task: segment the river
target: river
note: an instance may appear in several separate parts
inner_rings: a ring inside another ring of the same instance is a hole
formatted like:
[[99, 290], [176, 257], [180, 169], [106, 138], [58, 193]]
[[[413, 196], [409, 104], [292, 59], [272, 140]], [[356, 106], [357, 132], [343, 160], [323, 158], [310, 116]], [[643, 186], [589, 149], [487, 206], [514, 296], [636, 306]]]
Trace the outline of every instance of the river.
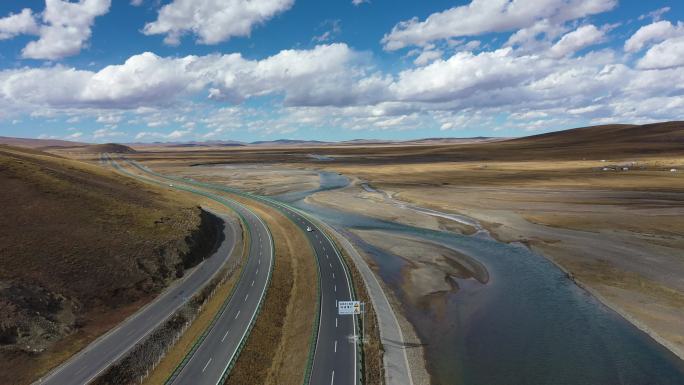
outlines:
[[[318, 217], [349, 236], [376, 264], [378, 274], [402, 304], [402, 309], [424, 343], [428, 369], [434, 384], [502, 385], [684, 385], [684, 362], [571, 281], [560, 269], [543, 257], [522, 246], [502, 243], [479, 233], [474, 236], [422, 229], [305, 203], [304, 199], [313, 193], [347, 186], [349, 181], [345, 176], [329, 172], [320, 172], [320, 189], [274, 196]], [[485, 265], [489, 272], [489, 283], [481, 284], [474, 280], [459, 280], [459, 291], [447, 294], [439, 307], [413, 305], [402, 291], [401, 272], [406, 263], [402, 258], [366, 243], [349, 233], [349, 229], [371, 229], [403, 234], [450, 246], [467, 253]], [[451, 215], [433, 211], [433, 215]]]

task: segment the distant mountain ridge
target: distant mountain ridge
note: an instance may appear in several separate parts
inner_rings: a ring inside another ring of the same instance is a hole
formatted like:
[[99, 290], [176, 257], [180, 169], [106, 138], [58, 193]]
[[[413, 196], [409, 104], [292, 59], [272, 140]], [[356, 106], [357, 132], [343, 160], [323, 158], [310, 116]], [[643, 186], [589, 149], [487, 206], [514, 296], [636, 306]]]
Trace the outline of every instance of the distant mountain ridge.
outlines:
[[[133, 152], [135, 148], [158, 147], [166, 148], [199, 147], [234, 147], [257, 146], [310, 146], [333, 145], [378, 145], [411, 144], [454, 143], [466, 143], [495, 140], [502, 140], [508, 138], [479, 137], [469, 138], [429, 138], [405, 140], [361, 139], [355, 139], [343, 141], [329, 141], [285, 139], [254, 141], [250, 142], [213, 140], [209, 141], [165, 142], [131, 142], [120, 144], [129, 147]], [[111, 145], [115, 143], [99, 144], [52, 139], [0, 137], [0, 144], [37, 149], [78, 148], [84, 148], [91, 146]], [[106, 152], [117, 152], [115, 151], [102, 151]]]
[[65, 140], [51, 139], [22, 138], [21, 138], [0, 136], [0, 144], [4, 144], [12, 146], [29, 148], [36, 149], [44, 148], [49, 147], [74, 147], [87, 145], [89, 143], [78, 142]]
[[[239, 141], [203, 141], [108, 144], [104, 145], [53, 139], [41, 139], [0, 137], [0, 144], [37, 149], [66, 148], [78, 148], [82, 150], [96, 149], [100, 146], [123, 146], [106, 151], [104, 147], [102, 152], [132, 152], [137, 148], [144, 151], [148, 148], [218, 147], [281, 146], [349, 146], [370, 145], [385, 146], [418, 145], [435, 146], [481, 144], [483, 150], [495, 142], [504, 149], [527, 151], [557, 151], [562, 148], [569, 152], [572, 148], [590, 153], [604, 152], [611, 148], [636, 154], [641, 150], [652, 152], [660, 151], [681, 150], [684, 142], [684, 121], [672, 121], [640, 125], [618, 124], [582, 127], [516, 138], [490, 137], [481, 136], [468, 138], [459, 138], [437, 137], [407, 140], [357, 139], [336, 142], [313, 140], [281, 139], [266, 141], [243, 142]], [[433, 152], [441, 152], [446, 150], [442, 148]]]

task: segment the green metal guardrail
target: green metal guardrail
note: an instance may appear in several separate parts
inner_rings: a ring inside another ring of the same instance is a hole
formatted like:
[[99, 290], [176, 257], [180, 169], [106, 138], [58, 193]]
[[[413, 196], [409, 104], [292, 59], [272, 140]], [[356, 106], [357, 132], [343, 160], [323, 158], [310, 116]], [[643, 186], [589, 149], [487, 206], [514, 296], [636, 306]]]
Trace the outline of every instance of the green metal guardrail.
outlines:
[[[194, 342], [191, 348], [180, 363], [176, 367], [170, 376], [166, 379], [165, 384], [169, 384], [173, 382], [207, 336], [225, 310], [233, 296], [237, 287], [237, 283], [231, 290], [231, 292], [218, 311], [214, 316], [210, 324]], [[243, 349], [250, 335], [255, 323], [255, 321], [262, 308], [265, 298], [265, 294], [260, 300], [255, 313], [236, 351], [219, 380], [218, 384], [224, 383]], [[251, 231], [244, 216], [237, 210], [233, 206], [235, 203], [216, 195], [187, 187], [181, 186], [173, 186], [177, 189], [190, 192], [204, 196], [220, 203], [233, 211], [237, 214], [247, 230], [250, 238], [250, 243], [252, 240]], [[165, 184], [158, 181], [133, 174], [123, 168], [112, 158], [107, 155], [112, 165], [119, 171], [132, 177], [163, 186]], [[162, 174], [155, 173], [148, 169], [144, 169], [131, 161], [125, 160], [127, 162], [144, 171], [160, 177], [165, 178]], [[265, 292], [270, 288], [273, 268], [269, 269]], [[267, 225], [262, 222], [268, 232], [271, 243], [271, 249], [275, 253], [275, 249], [272, 235]], [[243, 267], [238, 282], [242, 280], [245, 271]]]
[[[156, 176], [170, 180], [178, 181], [200, 187], [232, 193], [239, 196], [266, 202], [280, 211], [281, 206], [294, 211], [305, 217], [317, 227], [324, 235], [332, 245], [341, 261], [352, 290], [352, 300], [357, 298], [356, 290], [346, 261], [342, 256], [337, 244], [330, 237], [325, 231], [321, 231], [320, 227], [316, 224], [317, 220], [313, 218], [307, 213], [297, 208], [286, 203], [274, 200], [270, 198], [242, 191], [237, 189], [215, 184], [195, 181], [191, 179], [166, 175], [154, 171], [134, 161], [125, 159], [128, 163], [141, 170]], [[364, 380], [365, 371], [365, 367], [363, 347], [363, 341], [357, 340], [357, 361], [359, 370], [357, 383], [362, 384]], [[311, 343], [309, 357], [305, 371], [304, 385], [309, 385], [315, 350], [315, 339]], [[320, 311], [319, 309], [314, 326], [314, 330], [312, 336], [316, 338], [320, 322]], [[355, 332], [362, 327], [360, 317], [356, 317]], [[320, 309], [320, 266], [319, 269], [318, 301], [317, 308]]]

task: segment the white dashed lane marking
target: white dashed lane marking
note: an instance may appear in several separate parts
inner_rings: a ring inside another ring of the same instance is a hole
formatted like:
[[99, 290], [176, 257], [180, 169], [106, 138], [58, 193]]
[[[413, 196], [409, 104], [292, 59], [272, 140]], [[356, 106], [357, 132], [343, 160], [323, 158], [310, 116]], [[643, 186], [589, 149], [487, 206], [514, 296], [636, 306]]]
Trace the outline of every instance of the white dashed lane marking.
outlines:
[[211, 363], [212, 359], [213, 358], [209, 358], [209, 359], [205, 365], [202, 371], [203, 372], [205, 371], [208, 366]]

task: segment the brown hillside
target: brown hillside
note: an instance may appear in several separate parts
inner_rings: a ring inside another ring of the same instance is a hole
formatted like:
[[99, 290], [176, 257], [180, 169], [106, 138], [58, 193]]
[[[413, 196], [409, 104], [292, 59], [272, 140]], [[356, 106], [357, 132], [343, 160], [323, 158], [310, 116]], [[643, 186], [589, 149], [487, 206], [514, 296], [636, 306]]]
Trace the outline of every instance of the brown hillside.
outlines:
[[402, 144], [378, 146], [365, 145], [356, 146], [272, 147], [267, 148], [251, 147], [218, 150], [214, 149], [174, 152], [173, 156], [163, 151], [150, 150], [136, 154], [135, 158], [142, 161], [169, 161], [172, 157], [175, 163], [190, 164], [276, 162], [301, 163], [311, 163], [311, 153], [331, 157], [325, 165], [346, 164], [422, 163], [429, 162], [529, 161], [622, 159], [634, 157], [675, 156], [684, 154], [684, 122], [665, 122], [645, 125], [607, 125], [573, 129], [520, 138], [461, 144], [444, 144], [412, 145]]
[[18, 138], [10, 137], [6, 137], [0, 136], [0, 144], [27, 148], [31, 148], [38, 149], [36, 148], [55, 147], [76, 147], [86, 145], [83, 143], [63, 140], [51, 139]]
[[137, 153], [134, 149], [125, 145], [114, 143], [108, 143], [104, 144], [100, 144], [87, 146], [82, 149], [83, 152], [98, 153]]
[[39, 152], [0, 146], [0, 211], [3, 221], [0, 239], [0, 383], [28, 383], [41, 373], [123, 319], [206, 255], [216, 242], [220, 225], [215, 218], [166, 191], [149, 187], [95, 166]]
[[609, 125], [580, 128], [515, 139], [508, 142], [513, 145], [529, 148], [562, 147], [569, 154], [575, 152], [603, 153], [605, 152], [619, 154], [646, 154], [662, 152], [670, 152], [679, 153], [684, 150], [684, 122], [676, 121], [643, 125]]
[[452, 160], [507, 160], [600, 159], [623, 158], [633, 156], [672, 155], [684, 153], [684, 122], [666, 122], [643, 125], [606, 125], [580, 128], [549, 133], [497, 142], [434, 148], [424, 152], [421, 156], [437, 156]]

